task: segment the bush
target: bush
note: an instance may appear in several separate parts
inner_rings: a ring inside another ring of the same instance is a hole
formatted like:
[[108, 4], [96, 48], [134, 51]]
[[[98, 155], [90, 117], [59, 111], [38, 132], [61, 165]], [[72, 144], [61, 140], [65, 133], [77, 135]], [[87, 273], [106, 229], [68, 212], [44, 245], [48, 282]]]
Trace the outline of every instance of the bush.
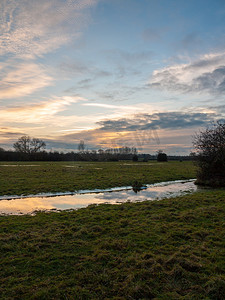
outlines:
[[157, 157], [157, 161], [160, 162], [167, 162], [168, 161], [167, 154], [162, 152], [161, 152], [159, 153], [158, 153]]
[[193, 142], [197, 152], [196, 161], [199, 168], [197, 175], [197, 179], [196, 183], [205, 185], [214, 186], [225, 186], [225, 123], [219, 122], [195, 135]]
[[134, 154], [132, 158], [133, 162], [137, 162], [138, 161], [138, 157], [135, 153], [135, 156]]

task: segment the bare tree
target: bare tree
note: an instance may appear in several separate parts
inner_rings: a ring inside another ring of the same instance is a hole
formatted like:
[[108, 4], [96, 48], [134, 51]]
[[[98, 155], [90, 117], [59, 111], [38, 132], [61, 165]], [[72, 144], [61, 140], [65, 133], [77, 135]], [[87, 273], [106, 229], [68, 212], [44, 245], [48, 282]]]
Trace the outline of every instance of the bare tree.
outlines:
[[36, 153], [44, 149], [45, 149], [46, 145], [45, 142], [39, 139], [35, 138], [31, 138], [28, 136], [23, 136], [19, 138], [17, 142], [13, 144], [14, 149], [18, 152], [30, 154], [32, 153]]
[[78, 151], [82, 152], [83, 151], [85, 150], [85, 144], [83, 140], [82, 139], [78, 145]]
[[196, 151], [197, 165], [198, 163], [199, 168], [197, 176], [197, 181], [196, 183], [214, 186], [225, 186], [225, 122], [218, 122], [212, 125], [194, 136], [193, 143], [195, 147]]

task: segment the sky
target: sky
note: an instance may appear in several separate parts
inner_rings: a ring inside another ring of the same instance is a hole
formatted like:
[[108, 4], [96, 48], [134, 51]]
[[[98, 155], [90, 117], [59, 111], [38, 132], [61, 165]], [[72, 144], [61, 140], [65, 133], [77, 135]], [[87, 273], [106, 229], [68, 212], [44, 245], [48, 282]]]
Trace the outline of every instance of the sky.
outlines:
[[178, 155], [188, 154], [193, 150], [192, 141], [194, 135], [214, 122], [225, 119], [225, 0], [67, 0], [0, 0], [0, 148], [9, 149], [23, 134], [42, 139], [47, 143], [47, 150], [76, 151], [80, 141], [83, 140], [87, 149], [101, 149], [129, 146], [138, 148], [139, 153], [153, 154], [160, 149], [169, 154]]

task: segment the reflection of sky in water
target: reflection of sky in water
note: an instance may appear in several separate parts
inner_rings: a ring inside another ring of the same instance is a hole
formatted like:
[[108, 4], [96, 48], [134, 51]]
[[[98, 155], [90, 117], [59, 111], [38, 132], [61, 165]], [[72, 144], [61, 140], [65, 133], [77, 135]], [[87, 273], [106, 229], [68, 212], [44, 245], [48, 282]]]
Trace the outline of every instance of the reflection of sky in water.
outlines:
[[154, 185], [150, 186], [149, 185], [147, 189], [142, 190], [136, 194], [132, 190], [119, 192], [107, 193], [102, 194], [97, 198], [102, 199], [109, 201], [116, 199], [123, 202], [126, 201], [137, 201], [152, 200], [166, 198], [174, 196], [178, 196], [183, 194], [186, 193], [193, 192], [197, 189], [196, 184], [195, 186], [193, 182], [187, 182], [183, 183], [177, 183], [154, 186]]
[[69, 195], [46, 197], [36, 197], [20, 199], [6, 200], [0, 200], [0, 213], [7, 214], [21, 214], [31, 213], [36, 210], [47, 210], [56, 209], [60, 210], [71, 209], [75, 209], [85, 207], [91, 204], [109, 203], [113, 204], [125, 202], [129, 201], [134, 202], [148, 200], [152, 200], [165, 198], [177, 196], [187, 193], [194, 192], [197, 188], [192, 181], [182, 183], [180, 182], [172, 183], [168, 183], [152, 185], [148, 185], [148, 188], [137, 193], [132, 190], [117, 191], [109, 192], [93, 193]]

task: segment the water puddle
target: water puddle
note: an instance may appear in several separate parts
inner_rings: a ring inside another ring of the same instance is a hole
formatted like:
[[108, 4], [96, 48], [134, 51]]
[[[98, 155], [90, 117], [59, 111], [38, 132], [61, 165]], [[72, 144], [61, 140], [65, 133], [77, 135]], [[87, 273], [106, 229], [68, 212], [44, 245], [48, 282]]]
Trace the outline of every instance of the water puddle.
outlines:
[[11, 214], [15, 215], [24, 214], [31, 214], [37, 211], [55, 211], [75, 209], [84, 208], [91, 204], [101, 204], [103, 203], [118, 204], [126, 202], [136, 202], [148, 200], [159, 200], [165, 198], [169, 198], [195, 192], [198, 189], [193, 180], [182, 181], [183, 180], [172, 181], [159, 183], [150, 185], [138, 192], [133, 191], [132, 187], [113, 188], [106, 190], [84, 190], [77, 193], [64, 193], [50, 194], [52, 193], [17, 197], [19, 196], [0, 196], [0, 214]]
[[41, 166], [39, 165], [35, 165], [21, 164], [0, 164], [0, 167], [32, 167]]
[[144, 166], [142, 165], [150, 166], [155, 165], [155, 166], [160, 164], [164, 164], [163, 163], [157, 162], [157, 164], [155, 163], [145, 163], [141, 162], [143, 163], [124, 163], [120, 165], [135, 166], [135, 167], [138, 166]]

